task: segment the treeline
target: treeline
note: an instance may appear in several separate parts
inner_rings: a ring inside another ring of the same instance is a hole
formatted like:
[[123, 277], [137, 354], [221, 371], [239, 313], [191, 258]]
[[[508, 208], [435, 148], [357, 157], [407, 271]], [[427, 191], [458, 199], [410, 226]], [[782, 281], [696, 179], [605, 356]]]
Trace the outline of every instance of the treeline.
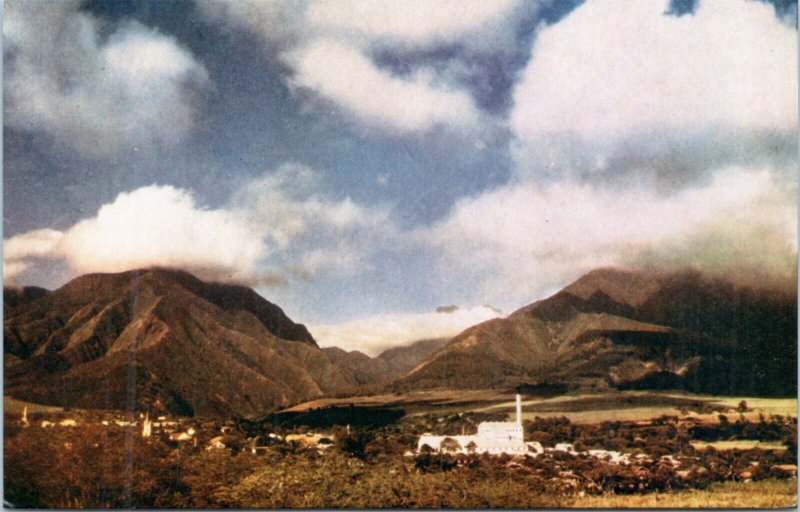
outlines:
[[330, 428], [335, 425], [369, 428], [377, 428], [394, 423], [404, 416], [405, 412], [401, 409], [348, 405], [346, 406], [329, 406], [321, 408], [314, 408], [304, 411], [290, 411], [271, 414], [260, 420], [255, 421], [239, 420], [243, 424], [247, 424], [247, 428], [253, 430], [259, 429], [266, 430], [273, 428], [294, 428], [300, 426], [306, 426], [312, 428]]
[[642, 425], [632, 422], [607, 421], [597, 424], [572, 424], [567, 417], [553, 418], [537, 418], [524, 424], [527, 439], [551, 447], [558, 443], [572, 443], [577, 451], [600, 449], [656, 456], [682, 454], [695, 454], [691, 441], [752, 440], [781, 442], [788, 450], [789, 463], [797, 463], [797, 419], [777, 415], [766, 417], [760, 414], [759, 421], [755, 422], [739, 418], [732, 423], [726, 415], [718, 414], [719, 423], [694, 425], [679, 421], [677, 417], [664, 416], [647, 425]]

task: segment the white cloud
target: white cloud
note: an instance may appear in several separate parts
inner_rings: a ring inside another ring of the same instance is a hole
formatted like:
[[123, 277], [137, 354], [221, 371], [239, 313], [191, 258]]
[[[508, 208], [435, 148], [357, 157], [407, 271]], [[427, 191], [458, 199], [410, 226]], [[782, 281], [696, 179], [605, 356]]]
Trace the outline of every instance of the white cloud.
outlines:
[[15, 277], [40, 260], [65, 261], [74, 273], [117, 272], [137, 268], [156, 266], [182, 268], [208, 279], [256, 282], [260, 280], [257, 264], [268, 251], [259, 233], [229, 211], [204, 209], [197, 206], [189, 192], [169, 186], [154, 185], [121, 194], [112, 202], [101, 207], [96, 216], [79, 222], [63, 232], [48, 229], [32, 231], [4, 240], [4, 272], [7, 279]]
[[[761, 264], [759, 238], [773, 238], [783, 245], [783, 260], [796, 253], [796, 185], [782, 183], [768, 170], [721, 169], [708, 184], [665, 196], [641, 185], [622, 189], [565, 182], [512, 184], [473, 198], [461, 200], [445, 220], [418, 233], [419, 237], [442, 252], [441, 269], [456, 269], [460, 272], [468, 271], [479, 277], [474, 298], [504, 305], [527, 303], [545, 290], [551, 290], [593, 268], [636, 261], [665, 247], [681, 246], [682, 254], [672, 254], [673, 264], [705, 265], [712, 269], [722, 249], [737, 253], [744, 263]], [[690, 245], [689, 241], [721, 239], [718, 246]]]
[[336, 346], [346, 350], [358, 350], [374, 356], [389, 347], [403, 345], [417, 340], [448, 337], [452, 337], [471, 326], [499, 316], [498, 311], [486, 306], [467, 308], [461, 308], [449, 313], [386, 314], [363, 318], [336, 324], [309, 326], [310, 331], [321, 346]]
[[103, 205], [94, 217], [82, 220], [63, 232], [48, 229], [31, 231], [5, 240], [4, 271], [7, 279], [14, 279], [40, 260], [63, 261], [76, 273], [97, 272], [117, 272], [141, 267], [160, 266], [181, 268], [207, 279], [244, 282], [251, 284], [274, 284], [276, 275], [295, 274], [307, 280], [324, 274], [350, 275], [360, 269], [373, 241], [394, 231], [386, 212], [379, 209], [360, 206], [349, 198], [334, 200], [317, 193], [323, 186], [317, 173], [302, 165], [288, 164], [241, 185], [224, 208], [208, 209], [198, 205], [189, 191], [169, 186], [154, 185], [119, 194], [113, 202]]
[[207, 278], [251, 280], [257, 273], [257, 263], [268, 253], [258, 231], [229, 211], [204, 209], [197, 206], [189, 192], [168, 186], [150, 186], [119, 195], [114, 202], [101, 207], [96, 217], [81, 221], [68, 230], [56, 248], [57, 254], [63, 257], [72, 268], [79, 272], [102, 271], [113, 272], [148, 266], [166, 266], [186, 269]]
[[517, 0], [500, 0], [489, 2], [482, 0], [440, 0], [436, 2], [425, 0], [407, 0], [400, 2], [389, 2], [382, 0], [344, 0], [333, 2], [318, 2], [310, 5], [307, 16], [311, 24], [317, 28], [333, 31], [354, 31], [370, 39], [385, 39], [393, 43], [428, 45], [462, 40], [471, 35], [474, 39], [488, 27], [497, 29], [521, 2]]
[[428, 130], [438, 125], [458, 127], [474, 126], [480, 118], [470, 96], [466, 92], [436, 81], [432, 74], [421, 72], [411, 77], [399, 77], [379, 68], [357, 48], [332, 40], [318, 40], [290, 54], [287, 59], [296, 71], [291, 83], [296, 87], [312, 90], [323, 98], [331, 101], [369, 126], [402, 133]]
[[281, 245], [285, 245], [291, 238], [308, 230], [311, 225], [319, 224], [335, 230], [379, 224], [387, 220], [387, 214], [379, 209], [369, 210], [357, 204], [348, 197], [340, 200], [333, 200], [319, 193], [324, 187], [319, 173], [304, 165], [293, 163], [288, 163], [267, 172], [243, 185], [233, 197], [231, 202], [236, 205], [255, 221], [265, 222], [271, 226], [271, 236]]
[[253, 225], [268, 226], [263, 235], [271, 245], [289, 255], [286, 267], [308, 278], [325, 270], [349, 273], [360, 267], [360, 254], [366, 253], [364, 244], [378, 236], [384, 236], [393, 230], [388, 212], [378, 206], [368, 208], [358, 204], [348, 197], [341, 199], [333, 199], [320, 192], [324, 187], [319, 173], [304, 165], [289, 163], [267, 172], [241, 186], [230, 201], [239, 215]]
[[593, 139], [608, 140], [650, 130], [699, 130], [722, 127], [794, 130], [797, 122], [797, 32], [776, 19], [772, 7], [766, 3], [725, 0], [703, 0], [694, 15], [664, 16], [665, 1], [645, 1], [609, 0], [587, 2], [562, 21], [541, 30], [534, 45], [532, 57], [515, 91], [515, 107], [510, 120], [512, 128], [522, 140], [532, 140], [558, 133], [571, 133]]
[[107, 157], [123, 149], [176, 143], [184, 139], [191, 130], [196, 115], [193, 104], [197, 93], [207, 81], [207, 73], [201, 64], [172, 38], [133, 22], [121, 26], [103, 40], [100, 34], [100, 21], [89, 14], [79, 11], [77, 3], [26, 2], [10, 1], [6, 5], [3, 27], [6, 61], [4, 122], [8, 126], [21, 130], [41, 132], [89, 157]]
[[64, 234], [54, 229], [39, 229], [15, 236], [3, 241], [3, 275], [5, 283], [15, 283], [18, 276], [39, 260], [47, 258]]
[[486, 2], [475, 0], [412, 1], [390, 2], [369, 0], [352, 2], [284, 2], [280, 1], [200, 2], [200, 11], [210, 20], [231, 27], [242, 27], [261, 38], [269, 55], [279, 55], [292, 71], [287, 80], [293, 87], [314, 95], [298, 95], [303, 101], [310, 100], [321, 111], [329, 111], [331, 105], [337, 107], [336, 113], [394, 135], [424, 133], [437, 126], [459, 129], [476, 127], [482, 119], [469, 91], [453, 74], [453, 69], [467, 69], [456, 63], [449, 63], [447, 69], [421, 66], [400, 76], [379, 65], [373, 56], [380, 50], [394, 52], [399, 49], [430, 48], [443, 44], [455, 44], [481, 52], [504, 51], [514, 43], [515, 12], [523, 7], [530, 10], [537, 9], [517, 0]]

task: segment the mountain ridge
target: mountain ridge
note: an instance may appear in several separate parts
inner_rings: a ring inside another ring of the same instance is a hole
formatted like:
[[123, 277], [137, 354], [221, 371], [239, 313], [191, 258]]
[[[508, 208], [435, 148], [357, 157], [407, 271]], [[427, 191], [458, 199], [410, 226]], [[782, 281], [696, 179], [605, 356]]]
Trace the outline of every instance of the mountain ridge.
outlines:
[[651, 272], [605, 268], [591, 271], [553, 295], [516, 310], [506, 318], [490, 320], [469, 328], [391, 384], [394, 390], [428, 389], [447, 387], [507, 387], [532, 382], [564, 382], [585, 387], [636, 388], [658, 383], [697, 392], [790, 395], [796, 393], [797, 315], [796, 290], [755, 288], [692, 270]]
[[74, 279], [62, 287], [28, 303], [6, 309], [4, 326], [5, 380], [7, 394], [32, 401], [82, 407], [163, 409], [182, 414], [259, 416], [273, 409], [352, 385], [351, 381], [319, 348], [305, 326], [292, 322], [281, 309], [245, 287], [203, 282], [186, 272], [169, 269], [145, 269], [113, 274], [90, 274]]

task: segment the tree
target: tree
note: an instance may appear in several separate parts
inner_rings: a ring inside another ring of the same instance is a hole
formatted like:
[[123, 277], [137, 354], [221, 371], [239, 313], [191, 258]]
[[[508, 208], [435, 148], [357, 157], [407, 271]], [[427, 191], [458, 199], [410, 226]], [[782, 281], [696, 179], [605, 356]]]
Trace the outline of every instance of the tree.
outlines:
[[450, 437], [445, 437], [447, 438], [443, 439], [440, 447], [441, 451], [448, 453], [456, 453], [460, 451], [462, 447], [458, 441]]
[[426, 443], [420, 448], [420, 452], [424, 454], [430, 454], [434, 452], [434, 450], [431, 446]]
[[348, 434], [338, 437], [337, 438], [337, 445], [340, 450], [347, 455], [363, 459], [366, 457], [365, 450], [366, 447], [372, 440], [374, 436], [372, 432], [364, 429], [354, 429]]

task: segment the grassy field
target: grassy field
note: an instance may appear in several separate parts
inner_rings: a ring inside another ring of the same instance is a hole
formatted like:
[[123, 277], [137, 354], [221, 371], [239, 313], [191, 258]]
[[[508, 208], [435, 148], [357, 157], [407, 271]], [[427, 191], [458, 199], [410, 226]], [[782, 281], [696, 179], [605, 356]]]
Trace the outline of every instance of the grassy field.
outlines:
[[612, 494], [578, 497], [568, 506], [578, 508], [604, 508], [608, 509], [627, 508], [782, 508], [795, 507], [797, 502], [797, 479], [788, 480], [767, 480], [747, 483], [729, 482], [714, 484], [703, 490], [690, 490], [666, 493], [653, 493], [641, 495], [620, 495]]
[[338, 398], [322, 398], [296, 405], [281, 412], [299, 412], [334, 405], [338, 406], [352, 404], [358, 406], [393, 407], [404, 408], [408, 414], [424, 413], [439, 411], [448, 412], [452, 409], [468, 410], [508, 401], [514, 398], [513, 394], [506, 393], [496, 390], [438, 390], [434, 391], [419, 391], [402, 394], [387, 394]]
[[[664, 415], [679, 416], [689, 416], [708, 422], [717, 422], [719, 414], [723, 411], [729, 417], [738, 417], [737, 407], [742, 400], [746, 401], [749, 409], [743, 416], [752, 421], [757, 421], [760, 413], [766, 416], [778, 414], [785, 416], [797, 416], [797, 399], [777, 398], [729, 397], [670, 392], [636, 391], [625, 391], [594, 394], [571, 394], [545, 399], [523, 400], [523, 419], [532, 419], [537, 416], [542, 417], [556, 417], [565, 416], [573, 423], [589, 424], [607, 420], [630, 421], [643, 421]], [[515, 401], [510, 400], [481, 407], [480, 412], [504, 412], [512, 414], [515, 407]]]
[[[523, 419], [533, 419], [537, 416], [545, 418], [566, 416], [572, 423], [589, 424], [612, 420], [621, 421], [644, 421], [664, 415], [693, 417], [706, 422], [717, 422], [721, 411], [731, 418], [738, 418], [739, 414], [736, 409], [742, 400], [746, 401], [749, 409], [743, 416], [750, 421], [757, 421], [760, 414], [769, 415], [797, 416], [797, 398], [781, 398], [727, 397], [674, 392], [632, 391], [590, 394], [570, 394], [549, 398], [523, 400]], [[495, 390], [441, 390], [413, 392], [405, 394], [388, 394], [339, 398], [323, 398], [296, 405], [285, 411], [302, 411], [334, 405], [347, 405], [403, 408], [407, 415], [437, 413], [442, 415], [468, 411], [513, 414], [515, 410], [514, 394]], [[28, 406], [28, 412], [59, 412], [62, 408], [25, 402], [6, 396], [4, 400], [5, 412], [20, 414], [24, 406]], [[718, 410], [702, 412], [702, 408]]]
[[[797, 416], [797, 398], [783, 398], [726, 397], [677, 392], [633, 391], [611, 392], [591, 394], [568, 394], [550, 398], [523, 399], [523, 418], [567, 416], [572, 423], [595, 423], [607, 420], [632, 421], [644, 421], [664, 415], [682, 415], [694, 417], [707, 422], [717, 422], [719, 413], [723, 412], [730, 417], [738, 417], [737, 407], [742, 400], [746, 401], [749, 409], [744, 415], [747, 420], [758, 421], [759, 414], [770, 415]], [[296, 405], [287, 411], [300, 411], [332, 405], [344, 405], [392, 407], [403, 408], [408, 415], [435, 413], [448, 414], [467, 411], [513, 414], [515, 409], [514, 394], [493, 390], [443, 390], [419, 392], [338, 398], [324, 398]]]
[[751, 440], [725, 440], [723, 441], [708, 442], [698, 441], [693, 441], [690, 443], [695, 449], [700, 450], [710, 446], [718, 450], [729, 450], [734, 449], [747, 450], [752, 449], [775, 450], [785, 450], [786, 446], [779, 442], [774, 442]]

